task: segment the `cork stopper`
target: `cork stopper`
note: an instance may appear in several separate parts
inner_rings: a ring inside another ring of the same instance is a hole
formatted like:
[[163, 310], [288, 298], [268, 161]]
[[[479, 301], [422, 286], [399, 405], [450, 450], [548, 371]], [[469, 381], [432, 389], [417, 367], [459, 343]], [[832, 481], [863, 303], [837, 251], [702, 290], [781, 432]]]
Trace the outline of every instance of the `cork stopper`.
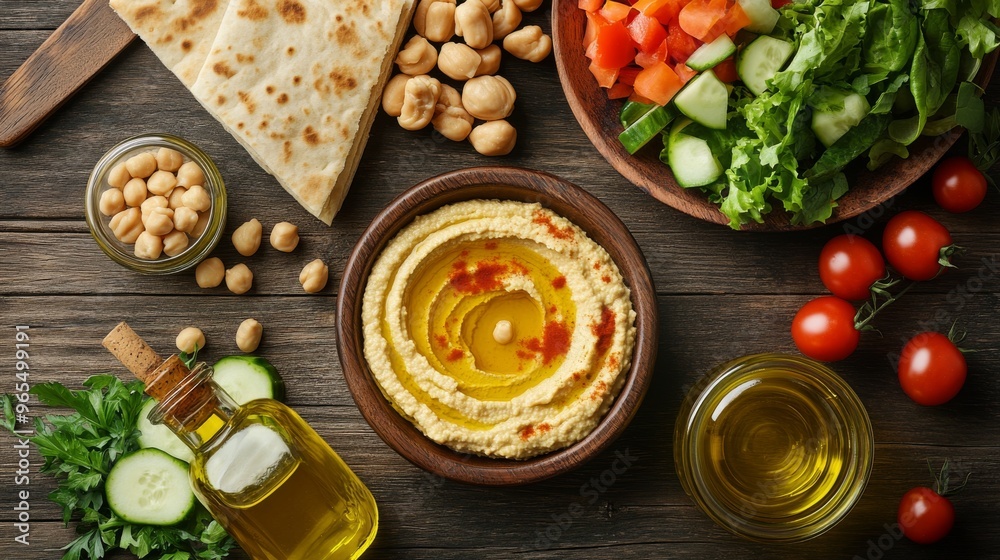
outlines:
[[139, 379], [148, 384], [156, 370], [163, 360], [147, 343], [124, 322], [120, 322], [105, 338], [101, 344], [124, 365]]

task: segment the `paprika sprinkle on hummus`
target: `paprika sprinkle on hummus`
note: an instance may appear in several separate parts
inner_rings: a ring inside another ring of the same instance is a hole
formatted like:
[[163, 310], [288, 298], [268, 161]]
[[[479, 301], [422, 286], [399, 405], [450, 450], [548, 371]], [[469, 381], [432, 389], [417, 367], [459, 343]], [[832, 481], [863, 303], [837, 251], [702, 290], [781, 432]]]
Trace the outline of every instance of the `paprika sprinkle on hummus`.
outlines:
[[524, 459], [565, 447], [582, 439], [597, 426], [623, 385], [635, 342], [635, 319], [630, 292], [610, 256], [573, 223], [539, 205], [511, 201], [473, 200], [446, 206], [416, 219], [388, 243], [371, 271], [363, 298], [364, 353], [373, 376], [393, 406], [432, 440], [456, 450], [494, 457]]

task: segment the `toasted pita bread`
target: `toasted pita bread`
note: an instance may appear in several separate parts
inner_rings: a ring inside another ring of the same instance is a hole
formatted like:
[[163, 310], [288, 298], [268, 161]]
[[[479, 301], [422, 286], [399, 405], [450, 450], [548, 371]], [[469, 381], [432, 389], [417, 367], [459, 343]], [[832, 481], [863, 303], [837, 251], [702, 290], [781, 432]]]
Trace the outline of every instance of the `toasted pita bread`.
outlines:
[[[392, 61], [413, 12], [414, 0], [175, 0], [110, 0], [118, 13], [192, 92], [198, 100], [303, 207], [329, 225], [340, 208], [360, 159], [384, 84], [390, 72]], [[206, 51], [193, 48], [203, 46], [211, 37], [211, 48]], [[200, 69], [193, 80], [189, 70], [197, 65]], [[173, 33], [161, 28], [172, 25]]]

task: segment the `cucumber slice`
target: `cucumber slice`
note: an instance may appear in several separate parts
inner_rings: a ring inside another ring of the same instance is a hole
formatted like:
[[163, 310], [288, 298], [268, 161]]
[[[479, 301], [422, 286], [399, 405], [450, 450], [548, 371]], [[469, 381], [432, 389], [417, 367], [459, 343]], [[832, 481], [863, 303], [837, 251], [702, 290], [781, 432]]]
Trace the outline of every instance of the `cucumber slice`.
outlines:
[[627, 128], [637, 121], [641, 117], [660, 105], [654, 104], [649, 104], [632, 101], [626, 101], [622, 107], [619, 118], [623, 128]]
[[629, 154], [634, 154], [662, 131], [677, 115], [677, 110], [670, 106], [663, 107], [657, 106], [642, 116], [620, 134], [618, 138]]
[[865, 98], [859, 94], [852, 92], [832, 92], [824, 95], [822, 103], [817, 106], [813, 106], [812, 128], [817, 137], [826, 147], [830, 147], [849, 131], [852, 127], [857, 126], [870, 110], [870, 106]]
[[745, 29], [752, 32], [765, 35], [772, 32], [780, 16], [779, 12], [773, 8], [769, 0], [736, 0], [750, 20], [750, 24]]
[[690, 55], [685, 64], [693, 70], [703, 71], [714, 67], [736, 52], [736, 45], [727, 35], [723, 34], [713, 41], [702, 45]]
[[713, 71], [709, 70], [694, 77], [674, 98], [674, 104], [679, 110], [694, 121], [710, 128], [719, 129], [725, 129], [727, 117], [729, 92], [725, 85], [715, 75]]
[[159, 449], [180, 460], [189, 463], [193, 460], [193, 454], [188, 446], [182, 442], [180, 438], [165, 425], [152, 423], [148, 418], [149, 413], [158, 401], [151, 398], [145, 403], [140, 411], [137, 426], [140, 433], [138, 440], [140, 447], [144, 449], [151, 448]]
[[794, 48], [791, 43], [768, 36], [761, 36], [756, 39], [746, 46], [740, 54], [737, 67], [738, 74], [748, 89], [757, 96], [767, 89], [767, 82], [777, 74], [792, 55]]
[[722, 175], [723, 171], [721, 164], [705, 140], [681, 133], [683, 129], [693, 121], [686, 119], [681, 119], [674, 126], [669, 135], [667, 148], [668, 162], [677, 183], [683, 187], [698, 187], [713, 183]]
[[187, 464], [158, 449], [142, 449], [119, 459], [112, 468], [106, 480], [105, 490], [108, 503], [113, 512], [127, 522], [139, 524], [164, 526], [175, 525], [185, 520], [195, 507], [195, 496], [190, 486]]
[[236, 355], [222, 358], [214, 364], [214, 380], [236, 403], [241, 405], [255, 399], [268, 398], [279, 400], [283, 400], [285, 393], [285, 387], [282, 379], [272, 364], [260, 357], [244, 355]]

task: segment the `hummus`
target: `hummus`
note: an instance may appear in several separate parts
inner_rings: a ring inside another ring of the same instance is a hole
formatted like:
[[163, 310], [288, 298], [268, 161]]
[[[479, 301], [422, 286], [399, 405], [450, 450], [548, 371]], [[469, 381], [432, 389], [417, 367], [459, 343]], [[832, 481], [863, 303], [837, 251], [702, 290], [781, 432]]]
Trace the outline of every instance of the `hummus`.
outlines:
[[512, 201], [474, 200], [446, 206], [414, 220], [387, 245], [370, 274], [363, 298], [364, 352], [372, 374], [393, 406], [429, 438], [454, 450], [488, 456], [523, 459], [571, 445], [592, 432], [622, 387], [630, 362], [635, 338], [634, 315], [629, 291], [609, 254], [574, 224], [539, 205]]

